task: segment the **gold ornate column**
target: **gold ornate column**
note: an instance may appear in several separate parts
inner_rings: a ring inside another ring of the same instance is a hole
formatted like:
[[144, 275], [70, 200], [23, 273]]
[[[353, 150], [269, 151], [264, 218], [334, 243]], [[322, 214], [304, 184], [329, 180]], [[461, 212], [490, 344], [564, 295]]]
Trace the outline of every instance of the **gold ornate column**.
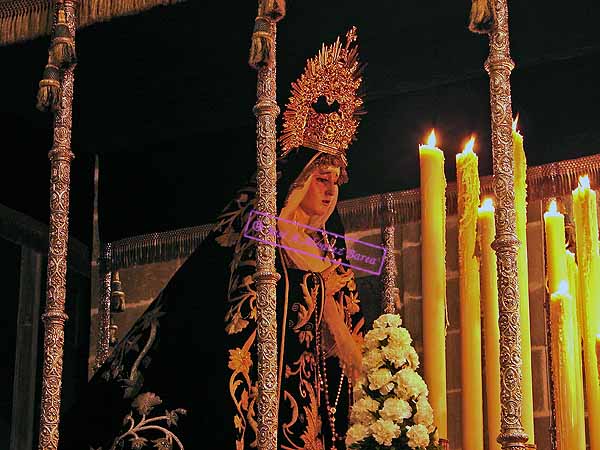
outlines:
[[[70, 63], [60, 73], [60, 90], [54, 115], [53, 144], [49, 157], [51, 166], [50, 189], [49, 245], [47, 275], [47, 292], [45, 313], [41, 316], [44, 323], [44, 361], [43, 365], [39, 440], [38, 449], [43, 450], [56, 450], [58, 446], [62, 380], [64, 333], [64, 325], [68, 317], [65, 313], [66, 277], [67, 265], [68, 225], [70, 178], [70, 164], [74, 156], [71, 150], [72, 107], [75, 63]], [[73, 40], [75, 35], [77, 0], [65, 0], [56, 3], [56, 15], [62, 9], [68, 30]]]
[[97, 323], [98, 321], [98, 330], [96, 344], [96, 351], [94, 369], [95, 371], [105, 362], [109, 355], [110, 351], [110, 330], [111, 308], [111, 294], [112, 274], [111, 270], [112, 248], [111, 243], [107, 243], [100, 259], [100, 267], [101, 291], [98, 306]]
[[[282, 18], [284, 13], [284, 6], [272, 0], [259, 0], [259, 6], [252, 39], [250, 64], [258, 70], [257, 91], [257, 101], [253, 109], [257, 122], [257, 210], [268, 215], [260, 215], [263, 224], [261, 240], [268, 241], [267, 230], [275, 226], [276, 204], [276, 118], [280, 111], [276, 101], [276, 22]], [[278, 411], [276, 290], [276, 284], [280, 277], [275, 268], [275, 246], [258, 242], [257, 247], [255, 280], [257, 292], [257, 342], [258, 364], [258, 400], [257, 404], [258, 438], [258, 450], [277, 450]]]
[[386, 254], [383, 267], [382, 280], [383, 287], [382, 298], [382, 309], [385, 314], [394, 314], [398, 312], [397, 304], [398, 294], [398, 288], [396, 287], [397, 271], [395, 255], [394, 251], [395, 247], [394, 237], [395, 233], [395, 211], [393, 205], [393, 198], [391, 193], [387, 193], [382, 196], [381, 203], [383, 221], [382, 225], [383, 245], [386, 250]]
[[527, 436], [524, 431], [521, 420], [522, 398], [521, 344], [517, 258], [519, 243], [516, 233], [516, 217], [514, 197], [514, 187], [511, 96], [510, 77], [514, 64], [510, 56], [507, 0], [492, 0], [495, 18], [490, 34], [490, 54], [484, 66], [490, 77], [491, 124], [493, 163], [493, 184], [496, 201], [496, 238], [492, 246], [497, 254], [499, 302], [501, 401], [501, 433], [498, 439], [504, 449], [521, 449], [526, 447]]

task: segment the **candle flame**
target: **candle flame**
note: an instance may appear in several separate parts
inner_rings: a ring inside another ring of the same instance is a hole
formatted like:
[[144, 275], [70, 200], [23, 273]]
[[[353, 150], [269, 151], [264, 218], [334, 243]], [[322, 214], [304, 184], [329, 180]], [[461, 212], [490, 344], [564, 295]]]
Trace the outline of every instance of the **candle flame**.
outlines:
[[436, 145], [436, 138], [435, 133], [433, 128], [427, 140], [427, 145], [431, 147], [435, 147]]
[[590, 189], [590, 182], [589, 177], [588, 175], [584, 175], [579, 178], [579, 188], [584, 189]]
[[465, 154], [470, 153], [474, 153], [473, 150], [474, 145], [475, 141], [475, 136], [472, 136], [469, 140], [465, 145], [462, 153]]
[[481, 212], [487, 211], [490, 212], [494, 212], [495, 209], [493, 199], [489, 197], [485, 197], [487, 198], [484, 198], [482, 204], [479, 208], [478, 210]]
[[512, 123], [512, 130], [515, 132], [517, 132], [517, 127], [519, 116], [519, 114], [518, 113]]
[[557, 203], [556, 199], [553, 198], [550, 203], [548, 210], [549, 213], [554, 214], [558, 213]]

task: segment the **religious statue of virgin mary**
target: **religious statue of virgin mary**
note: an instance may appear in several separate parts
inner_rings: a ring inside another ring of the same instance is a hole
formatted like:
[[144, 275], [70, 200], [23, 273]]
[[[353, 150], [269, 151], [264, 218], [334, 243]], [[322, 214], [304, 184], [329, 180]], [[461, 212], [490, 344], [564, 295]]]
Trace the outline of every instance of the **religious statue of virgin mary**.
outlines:
[[[257, 294], [254, 279], [257, 242], [246, 234], [256, 203], [256, 183], [253, 178], [222, 211], [213, 230], [177, 272], [96, 373], [78, 405], [61, 422], [60, 449], [215, 449], [247, 450], [257, 448]], [[292, 93], [284, 115], [278, 171], [276, 229], [273, 234], [277, 249], [276, 268], [281, 277], [277, 284], [278, 380], [279, 394], [278, 449], [343, 450], [352, 396], [352, 385], [360, 373], [363, 319], [353, 271], [348, 266], [342, 222], [336, 210], [339, 187], [348, 180], [346, 151], [354, 139], [363, 102], [357, 92], [362, 80], [356, 41], [356, 29], [350, 29], [343, 44], [339, 38], [309, 60], [302, 76], [292, 85]]]

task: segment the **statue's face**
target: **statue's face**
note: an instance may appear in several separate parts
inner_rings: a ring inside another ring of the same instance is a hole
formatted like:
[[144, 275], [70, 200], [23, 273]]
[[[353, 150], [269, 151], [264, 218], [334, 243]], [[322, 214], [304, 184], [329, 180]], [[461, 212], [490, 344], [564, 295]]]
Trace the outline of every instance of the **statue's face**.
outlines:
[[337, 201], [338, 193], [338, 181], [340, 173], [340, 167], [328, 166], [330, 167], [318, 168], [315, 169], [310, 180], [310, 185], [300, 206], [309, 216], [321, 216], [327, 213], [333, 203]]

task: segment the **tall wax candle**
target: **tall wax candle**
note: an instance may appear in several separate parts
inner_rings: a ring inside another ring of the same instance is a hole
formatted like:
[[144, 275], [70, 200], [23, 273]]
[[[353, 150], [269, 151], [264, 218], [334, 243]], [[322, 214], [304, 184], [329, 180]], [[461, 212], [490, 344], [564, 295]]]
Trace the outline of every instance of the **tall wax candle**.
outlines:
[[578, 338], [576, 304], [575, 299], [570, 295], [567, 280], [562, 280], [557, 291], [552, 293], [550, 299], [550, 309], [552, 358], [557, 426], [557, 441], [559, 449], [585, 449], [585, 427], [583, 393], [583, 377], [582, 372], [581, 349]]
[[583, 335], [584, 361], [586, 377], [585, 384], [585, 396], [589, 424], [595, 424], [589, 427], [590, 445], [590, 450], [600, 450], [600, 429], [597, 425], [600, 421], [600, 382], [597, 368], [598, 364], [598, 357], [595, 350], [596, 334], [600, 328], [598, 321], [598, 309], [600, 309], [600, 278], [598, 249], [598, 220], [596, 198], [596, 193], [590, 189], [589, 178], [585, 176], [580, 178], [579, 185], [573, 192], [573, 205], [576, 230], [576, 243], [579, 278], [579, 288], [578, 293], [583, 311]]
[[424, 375], [429, 391], [429, 399], [434, 412], [434, 420], [440, 438], [448, 439], [447, 424], [446, 376], [446, 273], [445, 260], [446, 248], [445, 244], [446, 220], [446, 182], [444, 170], [444, 154], [436, 145], [434, 130], [432, 130], [427, 145], [419, 145], [420, 168], [422, 280], [423, 317]]
[[462, 391], [462, 450], [483, 450], [483, 410], [482, 387], [481, 342], [481, 322], [479, 264], [476, 255], [476, 235], [480, 188], [478, 169], [478, 156], [473, 152], [474, 138], [470, 139], [462, 153], [456, 154], [457, 180], [458, 220], [459, 299], [460, 311], [460, 319]]
[[512, 136], [513, 140], [515, 209], [516, 215], [516, 231], [517, 237], [520, 242], [517, 258], [518, 279], [520, 306], [521, 349], [522, 367], [522, 414], [521, 419], [524, 430], [528, 436], [528, 443], [534, 444], [533, 390], [532, 385], [532, 376], [529, 303], [528, 279], [527, 238], [526, 234], [527, 214], [527, 190], [526, 177], [527, 167], [522, 135], [517, 130], [517, 118], [513, 123]]
[[583, 306], [581, 302], [581, 297], [578, 293], [579, 289], [579, 278], [578, 269], [574, 253], [568, 250], [565, 251], [566, 256], [569, 285], [569, 293], [575, 300], [577, 311], [578, 333], [581, 346], [581, 340], [583, 336], [583, 327], [584, 321], [583, 310]]
[[596, 355], [598, 363], [598, 373], [600, 379], [600, 335], [599, 333], [596, 337]]
[[556, 200], [552, 198], [548, 211], [544, 213], [544, 223], [546, 246], [546, 257], [547, 279], [549, 294], [558, 291], [560, 283], [568, 280], [567, 260], [565, 250], [565, 230], [564, 215], [558, 212]]
[[486, 198], [478, 211], [478, 228], [477, 232], [480, 260], [480, 281], [481, 299], [483, 307], [485, 362], [485, 376], [487, 415], [488, 450], [500, 450], [502, 446], [496, 441], [500, 433], [501, 413], [500, 388], [500, 347], [498, 291], [497, 282], [497, 267], [496, 254], [491, 245], [495, 237], [494, 206], [491, 198]]

